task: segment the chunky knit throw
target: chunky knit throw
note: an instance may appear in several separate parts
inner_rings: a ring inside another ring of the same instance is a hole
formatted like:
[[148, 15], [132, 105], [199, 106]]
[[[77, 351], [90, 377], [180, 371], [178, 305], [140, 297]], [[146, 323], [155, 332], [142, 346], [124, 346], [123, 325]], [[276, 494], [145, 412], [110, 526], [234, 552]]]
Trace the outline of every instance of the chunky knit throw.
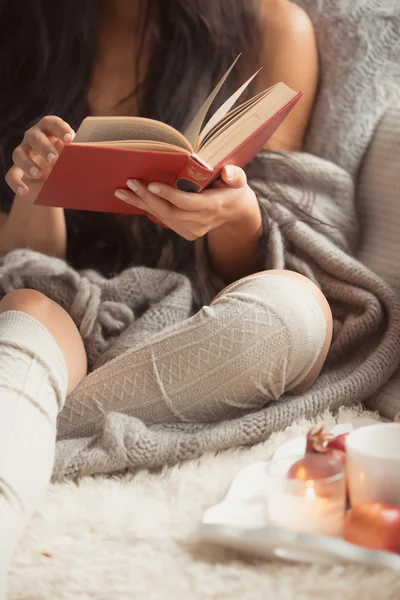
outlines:
[[[358, 237], [354, 200], [354, 182], [364, 153], [379, 120], [400, 90], [400, 6], [390, 1], [355, 0], [350, 5], [339, 0], [302, 0], [301, 4], [310, 12], [316, 26], [321, 56], [322, 81], [305, 153], [290, 156], [261, 154], [248, 169], [249, 181], [258, 196], [268, 234], [268, 245], [265, 249], [265, 268], [289, 268], [305, 274], [320, 285], [332, 306], [335, 322], [334, 341], [323, 373], [311, 390], [301, 396], [286, 398], [240, 418], [215, 424], [168, 423], [151, 426], [125, 414], [113, 413], [105, 416], [102, 424], [83, 438], [59, 439], [53, 479], [147, 467], [158, 467], [198, 456], [205, 451], [255, 443], [267, 438], [274, 431], [285, 427], [299, 417], [311, 418], [327, 408], [334, 409], [363, 401], [379, 390], [397, 369], [400, 355], [400, 305], [393, 287], [353, 258]], [[0, 294], [21, 287], [31, 287], [42, 291], [65, 307], [77, 323], [85, 343], [92, 369], [118, 358], [121, 353], [168, 326], [189, 317], [200, 298], [211, 298], [222, 286], [207, 263], [207, 255], [201, 241], [194, 245], [192, 253], [197, 280], [167, 269], [152, 269], [136, 266], [107, 281], [94, 272], [77, 273], [62, 261], [25, 250], [16, 251], [2, 258], [0, 265]], [[60, 426], [66, 417], [61, 413]]]

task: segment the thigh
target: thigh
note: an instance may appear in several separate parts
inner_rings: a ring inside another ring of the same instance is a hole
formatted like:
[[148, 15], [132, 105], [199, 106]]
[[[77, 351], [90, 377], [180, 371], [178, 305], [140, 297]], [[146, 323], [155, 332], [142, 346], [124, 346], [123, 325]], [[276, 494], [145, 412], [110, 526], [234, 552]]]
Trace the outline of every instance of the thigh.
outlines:
[[7, 293], [0, 302], [0, 313], [12, 310], [24, 312], [39, 321], [50, 333], [60, 348], [64, 357], [68, 373], [68, 392], [72, 391], [87, 373], [87, 359], [82, 339], [76, 326], [72, 319], [61, 306], [40, 292], [30, 289], [20, 289]]
[[148, 343], [127, 352], [90, 374], [69, 397], [59, 419], [59, 437], [94, 434], [107, 412], [122, 412], [136, 417], [148, 424], [171, 422], [213, 422], [233, 417], [261, 408], [271, 400], [276, 400], [284, 393], [300, 386], [323, 352], [328, 329], [326, 318], [318, 300], [307, 284], [277, 272], [257, 274], [233, 284], [208, 306], [203, 307], [195, 316], [153, 337]]

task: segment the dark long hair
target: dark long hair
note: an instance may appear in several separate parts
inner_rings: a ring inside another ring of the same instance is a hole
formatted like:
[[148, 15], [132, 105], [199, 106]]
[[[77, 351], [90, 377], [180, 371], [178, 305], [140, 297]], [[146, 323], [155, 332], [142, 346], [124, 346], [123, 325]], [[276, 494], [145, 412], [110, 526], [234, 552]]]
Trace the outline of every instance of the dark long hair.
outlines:
[[[87, 96], [97, 49], [101, 0], [0, 0], [0, 80], [2, 90], [0, 94], [0, 195], [1, 209], [8, 211], [12, 201], [12, 194], [4, 181], [4, 176], [11, 164], [11, 152], [20, 142], [25, 131], [46, 114], [58, 115], [76, 129], [87, 112]], [[141, 0], [141, 22], [138, 34], [143, 43], [154, 14], [157, 14], [155, 36], [149, 67], [144, 80], [140, 82], [139, 111], [141, 115], [164, 121], [182, 130], [218, 80], [241, 51], [243, 56], [220, 97], [221, 102], [247, 72], [258, 67], [261, 38], [257, 0]], [[118, 221], [108, 215], [76, 212], [67, 215], [70, 239], [69, 248], [71, 260], [78, 266], [82, 264], [79, 257], [85, 254], [90, 266], [103, 267], [101, 271], [116, 271], [129, 263], [129, 237]], [[89, 260], [87, 253], [89, 248], [95, 250], [97, 259]], [[81, 248], [84, 239], [88, 248]], [[109, 264], [105, 265], [106, 256]]]

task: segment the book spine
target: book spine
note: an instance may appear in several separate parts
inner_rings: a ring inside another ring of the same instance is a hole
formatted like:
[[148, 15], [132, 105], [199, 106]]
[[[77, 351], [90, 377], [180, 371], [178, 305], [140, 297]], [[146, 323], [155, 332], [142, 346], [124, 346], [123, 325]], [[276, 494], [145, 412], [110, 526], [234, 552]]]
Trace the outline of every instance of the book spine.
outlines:
[[185, 166], [178, 175], [175, 181], [175, 187], [183, 191], [195, 193], [198, 193], [204, 189], [215, 179], [217, 175], [216, 171], [208, 168], [204, 165], [194, 156], [188, 156]]

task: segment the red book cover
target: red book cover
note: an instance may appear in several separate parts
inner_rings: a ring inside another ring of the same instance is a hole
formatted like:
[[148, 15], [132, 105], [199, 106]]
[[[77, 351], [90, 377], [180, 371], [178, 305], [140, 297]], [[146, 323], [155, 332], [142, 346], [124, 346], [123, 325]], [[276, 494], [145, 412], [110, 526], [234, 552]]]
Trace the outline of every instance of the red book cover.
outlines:
[[210, 185], [219, 175], [222, 168], [228, 164], [243, 167], [258, 153], [292, 109], [303, 94], [300, 93], [278, 113], [265, 123], [251, 136], [226, 157], [215, 169], [209, 169], [193, 156], [178, 152], [165, 152], [129, 149], [73, 143], [65, 146], [58, 160], [52, 170], [35, 203], [44, 206], [60, 207], [69, 209], [127, 214], [145, 214], [144, 212], [116, 198], [113, 194], [117, 188], [127, 188], [126, 183], [127, 179], [138, 179], [147, 182], [157, 182], [164, 183], [194, 192], [198, 192]]
[[152, 181], [174, 185], [178, 175], [186, 166], [187, 161], [192, 161], [190, 156], [183, 153], [159, 152], [98, 146], [90, 146], [82, 144], [70, 144], [65, 146], [58, 160], [54, 166], [36, 201], [37, 205], [61, 207], [69, 209], [127, 214], [145, 214], [140, 210], [115, 197], [114, 193], [117, 188], [127, 188], [126, 183], [129, 178], [150, 182]]

